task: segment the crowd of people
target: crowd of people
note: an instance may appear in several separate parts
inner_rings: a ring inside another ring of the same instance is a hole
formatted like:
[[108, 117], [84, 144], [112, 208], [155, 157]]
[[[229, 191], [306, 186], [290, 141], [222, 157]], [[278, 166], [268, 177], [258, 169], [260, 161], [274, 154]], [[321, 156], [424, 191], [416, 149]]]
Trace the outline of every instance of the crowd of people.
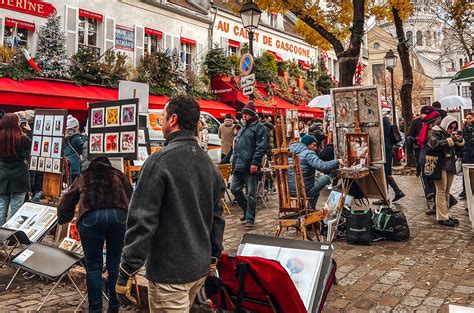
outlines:
[[[105, 261], [108, 275], [109, 312], [117, 312], [121, 304], [129, 305], [137, 302], [130, 292], [134, 276], [145, 265], [151, 311], [185, 311], [189, 309], [196, 294], [204, 284], [206, 276], [222, 251], [224, 223], [221, 199], [226, 187], [219, 171], [206, 153], [208, 136], [205, 122], [200, 120], [200, 106], [191, 98], [179, 96], [171, 99], [164, 109], [162, 127], [166, 141], [163, 149], [151, 155], [144, 164], [134, 191], [126, 175], [114, 168], [107, 157], [96, 158], [81, 172], [85, 139], [80, 133], [78, 119], [67, 116], [64, 155], [68, 160], [71, 185], [58, 204], [58, 220], [60, 224], [70, 222], [77, 214], [77, 224], [86, 260], [89, 312], [102, 312], [102, 283], [104, 242], [107, 250]], [[474, 119], [471, 113], [466, 114], [466, 122], [461, 131], [456, 120], [435, 104], [423, 107], [407, 133], [407, 144], [418, 160], [417, 174], [422, 177], [426, 198], [435, 200], [436, 204], [427, 214], [435, 214], [439, 225], [453, 227], [460, 222], [448, 213], [453, 201], [450, 191], [458, 159], [471, 164], [474, 160]], [[221, 163], [232, 163], [232, 175], [230, 189], [242, 211], [241, 221], [246, 231], [254, 229], [256, 217], [256, 189], [261, 170], [271, 161], [274, 142], [274, 123], [271, 116], [258, 115], [251, 101], [242, 110], [242, 119], [238, 121], [228, 114], [217, 132], [221, 141]], [[28, 163], [34, 117], [32, 112], [0, 114], [0, 226], [13, 215], [28, 197], [39, 200], [41, 187], [34, 187], [41, 178], [41, 173], [29, 172]], [[300, 140], [291, 144], [288, 150], [299, 157], [307, 196], [313, 199], [311, 208], [315, 208], [321, 189], [331, 184], [333, 170], [346, 166], [342, 160], [335, 159], [333, 144], [327, 140], [322, 120], [312, 120], [307, 123], [299, 122]], [[393, 147], [401, 142], [396, 137], [388, 115], [390, 110], [384, 110], [383, 127], [386, 154], [385, 175], [395, 194], [393, 203], [406, 196], [392, 177]], [[426, 157], [435, 153], [441, 156], [441, 174], [439, 179], [430, 178], [425, 169]], [[293, 174], [289, 171], [290, 193], [296, 195]], [[458, 197], [465, 197], [465, 189]]]

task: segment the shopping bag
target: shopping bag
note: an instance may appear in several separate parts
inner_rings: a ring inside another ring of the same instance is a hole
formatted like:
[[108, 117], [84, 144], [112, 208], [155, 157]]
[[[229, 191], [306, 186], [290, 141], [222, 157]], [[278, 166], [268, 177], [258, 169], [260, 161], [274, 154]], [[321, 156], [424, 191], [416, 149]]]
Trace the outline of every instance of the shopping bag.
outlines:
[[382, 207], [379, 211], [375, 211], [373, 220], [374, 224], [374, 232], [378, 235], [388, 240], [397, 241], [407, 241], [410, 237], [410, 230], [407, 221], [406, 217], [402, 211], [397, 211], [389, 207]]
[[348, 213], [346, 223], [346, 239], [347, 243], [351, 244], [364, 245], [371, 245], [373, 241], [373, 226], [372, 213], [371, 208], [367, 210], [352, 210]]

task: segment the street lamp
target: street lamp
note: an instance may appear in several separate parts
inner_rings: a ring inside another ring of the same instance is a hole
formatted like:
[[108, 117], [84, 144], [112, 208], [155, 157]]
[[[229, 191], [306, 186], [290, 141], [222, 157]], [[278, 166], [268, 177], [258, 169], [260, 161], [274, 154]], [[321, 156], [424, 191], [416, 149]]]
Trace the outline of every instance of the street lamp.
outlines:
[[[253, 0], [249, 0], [248, 2], [243, 5], [240, 11], [241, 18], [243, 27], [247, 30], [249, 39], [249, 53], [253, 56], [253, 39], [255, 31], [258, 27], [262, 11], [259, 9], [258, 5], [253, 2]], [[250, 100], [254, 100], [254, 94], [252, 93], [249, 98]]]
[[457, 95], [460, 96], [461, 96], [460, 88], [461, 86], [461, 82], [455, 82], [455, 84], [457, 87]]
[[392, 99], [393, 123], [394, 125], [398, 125], [396, 115], [395, 97], [394, 84], [394, 79], [393, 72], [394, 74], [394, 69], [396, 66], [397, 61], [397, 57], [393, 52], [391, 49], [385, 54], [384, 61], [386, 69], [390, 72], [391, 78], [391, 85]]

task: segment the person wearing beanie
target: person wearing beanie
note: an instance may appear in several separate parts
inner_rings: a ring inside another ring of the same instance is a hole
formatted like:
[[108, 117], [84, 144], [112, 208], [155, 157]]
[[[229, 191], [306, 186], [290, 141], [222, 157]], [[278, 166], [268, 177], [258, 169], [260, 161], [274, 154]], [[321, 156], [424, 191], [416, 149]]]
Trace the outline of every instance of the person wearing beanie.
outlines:
[[[326, 174], [340, 167], [344, 166], [343, 160], [336, 160], [324, 161], [320, 159], [316, 153], [318, 143], [314, 137], [310, 135], [304, 135], [299, 142], [292, 143], [289, 150], [291, 153], [295, 153], [299, 158], [307, 197], [314, 198], [310, 205], [313, 210], [316, 206], [319, 196], [321, 190], [331, 182], [331, 177]], [[294, 176], [294, 172], [290, 169], [288, 172], [288, 178], [291, 196], [296, 196], [296, 188]], [[316, 179], [316, 170], [325, 174], [320, 176]], [[293, 160], [290, 158], [288, 163], [292, 164]]]
[[[257, 177], [262, 165], [262, 159], [265, 154], [268, 142], [268, 133], [266, 127], [258, 121], [258, 119], [253, 102], [251, 100], [242, 110], [243, 126], [238, 133], [235, 139], [233, 153], [232, 170], [231, 191], [239, 205], [243, 211], [244, 215], [241, 220], [245, 225], [245, 230], [252, 230], [254, 227], [256, 212], [256, 199]], [[245, 185], [248, 196], [244, 196], [243, 189]]]
[[232, 115], [231, 114], [227, 114], [224, 121], [219, 127], [218, 132], [218, 136], [220, 140], [221, 138], [221, 160], [225, 158], [230, 152], [232, 148], [233, 143], [235, 136], [233, 130], [234, 123], [234, 119]]
[[444, 158], [442, 166], [441, 179], [434, 181], [436, 189], [436, 217], [439, 224], [444, 226], [453, 227], [460, 222], [449, 214], [450, 202], [450, 191], [456, 170], [456, 157], [464, 145], [464, 140], [462, 134], [457, 133], [458, 128], [458, 124], [455, 118], [448, 115], [441, 121], [440, 125], [434, 125], [432, 131], [430, 134], [428, 142], [428, 147], [429, 151], [440, 153]]
[[65, 146], [64, 145], [63, 155], [67, 158], [70, 169], [70, 180], [71, 184], [75, 181], [80, 174], [81, 168], [82, 154], [84, 147], [84, 140], [82, 136], [79, 131], [79, 121], [71, 115], [68, 114], [66, 123]]

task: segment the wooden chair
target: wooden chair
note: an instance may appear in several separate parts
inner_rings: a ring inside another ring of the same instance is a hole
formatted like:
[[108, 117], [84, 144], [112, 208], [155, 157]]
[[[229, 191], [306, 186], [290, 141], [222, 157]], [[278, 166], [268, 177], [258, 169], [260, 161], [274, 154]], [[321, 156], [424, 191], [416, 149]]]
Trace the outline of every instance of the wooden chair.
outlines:
[[228, 188], [227, 188], [232, 171], [232, 165], [230, 164], [219, 164], [217, 166], [224, 180], [226, 187], [226, 191], [221, 200], [224, 207], [224, 208], [229, 215], [231, 215], [231, 212], [226, 202], [225, 201], [225, 194], [227, 194], [228, 199], [232, 204], [232, 200], [230, 196]]
[[[316, 235], [318, 240], [321, 240], [319, 233], [314, 225], [324, 218], [323, 211], [310, 210], [308, 204], [309, 200], [306, 195], [299, 157], [295, 154], [289, 152], [289, 149], [274, 149], [273, 151], [275, 164], [271, 167], [275, 170], [277, 186], [277, 193], [279, 205], [279, 214], [277, 230], [275, 236], [279, 237], [283, 229], [294, 228], [301, 233], [303, 240], [311, 239], [307, 234], [306, 226], [311, 226]], [[294, 181], [296, 188], [296, 196], [291, 196], [290, 191], [288, 173], [291, 169], [294, 173]], [[293, 161], [291, 165], [289, 162], [289, 156]]]

